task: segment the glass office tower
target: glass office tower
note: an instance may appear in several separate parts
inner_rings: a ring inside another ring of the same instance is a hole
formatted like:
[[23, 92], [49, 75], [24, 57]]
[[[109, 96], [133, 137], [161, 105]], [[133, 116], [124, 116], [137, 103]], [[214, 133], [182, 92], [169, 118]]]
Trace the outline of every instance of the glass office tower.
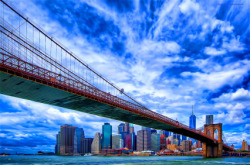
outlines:
[[108, 123], [104, 123], [104, 125], [102, 127], [102, 149], [111, 149], [112, 147], [112, 126]]

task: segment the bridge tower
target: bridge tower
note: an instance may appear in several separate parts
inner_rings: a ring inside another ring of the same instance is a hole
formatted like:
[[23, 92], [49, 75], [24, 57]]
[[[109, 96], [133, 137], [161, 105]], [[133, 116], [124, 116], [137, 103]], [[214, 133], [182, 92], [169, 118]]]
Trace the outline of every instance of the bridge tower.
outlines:
[[218, 157], [222, 157], [223, 149], [222, 132], [222, 123], [217, 123], [219, 124], [209, 124], [211, 125], [205, 124], [204, 127], [204, 132], [205, 134], [214, 138], [214, 133], [217, 129], [218, 133], [218, 143], [216, 144], [211, 144], [203, 143], [203, 157], [205, 158]]

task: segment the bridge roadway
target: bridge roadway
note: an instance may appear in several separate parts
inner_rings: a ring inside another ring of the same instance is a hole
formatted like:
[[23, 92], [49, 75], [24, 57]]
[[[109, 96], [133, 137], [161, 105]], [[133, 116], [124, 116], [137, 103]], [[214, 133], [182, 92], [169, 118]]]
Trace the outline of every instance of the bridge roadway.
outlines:
[[[68, 78], [45, 69], [26, 62], [8, 53], [3, 53], [3, 48], [0, 48], [0, 93], [6, 95], [25, 99], [56, 106], [91, 114], [104, 117], [131, 123], [147, 127], [169, 131], [187, 136], [198, 140], [207, 144], [213, 145], [217, 145], [217, 140], [212, 138], [198, 130], [191, 129], [187, 126], [160, 114], [140, 107], [139, 106], [111, 95], [110, 94]], [[223, 149], [227, 151], [234, 150], [223, 143]]]

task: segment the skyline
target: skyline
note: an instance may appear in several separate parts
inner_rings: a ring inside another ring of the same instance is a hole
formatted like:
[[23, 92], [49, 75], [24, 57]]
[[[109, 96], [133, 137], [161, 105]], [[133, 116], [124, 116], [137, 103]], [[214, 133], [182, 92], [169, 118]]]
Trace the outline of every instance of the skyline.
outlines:
[[[104, 76], [125, 90], [124, 91], [151, 109], [187, 125], [191, 110], [191, 106], [195, 104], [194, 113], [197, 118], [197, 128], [201, 127], [205, 121], [205, 115], [213, 113], [215, 123], [222, 122], [224, 133], [227, 138], [228, 143], [233, 142], [235, 146], [239, 148], [242, 140], [249, 141], [250, 124], [249, 119], [249, 102], [250, 98], [249, 83], [249, 42], [247, 35], [249, 35], [247, 2], [237, 6], [227, 6], [219, 5], [214, 1], [208, 3], [205, 10], [203, 2], [196, 3], [192, 1], [174, 2], [153, 1], [152, 3], [132, 4], [111, 2], [109, 3], [88, 1], [79, 3], [55, 1], [51, 2], [45, 1], [11, 1], [15, 6], [33, 21], [42, 26], [47, 33], [59, 40], [82, 59]], [[27, 150], [41, 147], [50, 150], [57, 127], [66, 123], [82, 127], [90, 134], [94, 130], [100, 130], [101, 123], [108, 122], [117, 127], [120, 122], [74, 111], [6, 96], [0, 94], [1, 128], [0, 140], [9, 139], [1, 143], [1, 149], [17, 149], [27, 145]], [[196, 18], [198, 22], [192, 22], [192, 17]]]

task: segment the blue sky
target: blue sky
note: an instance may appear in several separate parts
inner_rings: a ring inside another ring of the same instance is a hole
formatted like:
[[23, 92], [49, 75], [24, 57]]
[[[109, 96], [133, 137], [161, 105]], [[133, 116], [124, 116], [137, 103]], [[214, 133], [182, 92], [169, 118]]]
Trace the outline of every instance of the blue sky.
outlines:
[[[243, 138], [250, 143], [250, 75], [249, 20], [249, 1], [219, 1], [215, 0], [199, 1], [186, 0], [182, 1], [171, 1], [121, 0], [117, 1], [111, 0], [102, 1], [94, 0], [69, 1], [55, 0], [9, 0], [31, 20], [40, 26], [50, 35], [58, 40], [101, 74], [131, 95], [150, 109], [188, 125], [192, 105], [194, 105], [194, 112], [197, 118], [197, 128], [201, 127], [205, 121], [205, 115], [214, 114], [215, 123], [222, 122], [224, 134], [228, 143], [233, 144], [240, 149]], [[117, 133], [117, 126], [120, 122], [104, 118], [21, 99], [0, 95], [0, 152], [14, 152], [34, 153], [40, 150], [47, 151], [54, 151], [55, 136], [61, 124], [70, 124], [84, 128], [86, 137], [94, 137], [95, 132], [101, 132], [101, 125], [105, 122], [110, 122], [113, 126], [113, 132]], [[136, 126], [137, 131], [140, 126]]]

